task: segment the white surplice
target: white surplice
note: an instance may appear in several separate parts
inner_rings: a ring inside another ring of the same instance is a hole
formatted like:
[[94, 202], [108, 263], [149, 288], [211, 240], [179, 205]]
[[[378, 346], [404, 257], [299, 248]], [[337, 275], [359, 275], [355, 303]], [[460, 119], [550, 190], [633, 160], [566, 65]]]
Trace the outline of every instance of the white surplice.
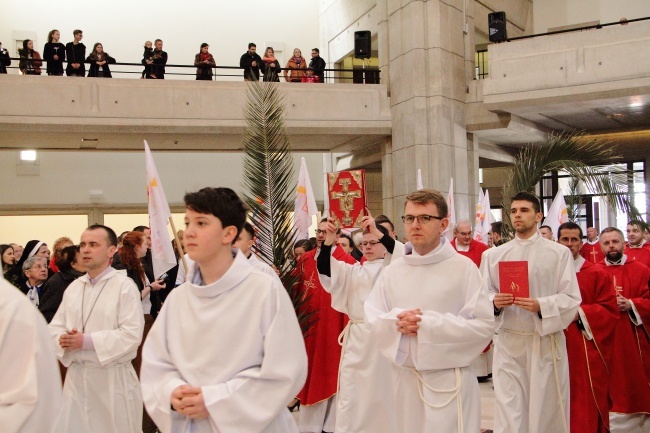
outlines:
[[496, 404], [494, 433], [534, 433], [563, 432], [569, 425], [569, 373], [564, 330], [573, 320], [581, 302], [581, 298], [570, 250], [564, 246], [544, 239], [537, 233], [525, 240], [517, 238], [498, 247], [486, 251], [482, 258], [481, 271], [493, 299], [495, 293], [499, 291], [499, 279], [498, 262], [503, 261], [527, 261], [530, 296], [539, 300], [543, 320], [536, 314], [513, 305], [502, 309], [496, 320], [498, 331], [494, 347], [493, 377]]
[[[303, 386], [307, 372], [307, 359], [302, 334], [291, 302], [284, 288], [275, 280], [253, 268], [240, 251], [233, 250], [235, 259], [228, 271], [215, 283], [203, 286], [197, 263], [191, 266], [187, 282], [173, 290], [166, 301], [144, 344], [141, 379], [144, 401], [148, 412], [162, 433], [246, 432], [283, 433], [297, 432], [297, 428], [287, 406]], [[195, 421], [170, 409], [170, 397], [173, 389], [186, 384], [201, 388], [209, 418]]]
[[282, 285], [282, 283], [278, 275], [272, 267], [258, 258], [255, 253], [251, 253], [248, 259], [249, 264], [255, 268], [270, 276]]
[[[393, 260], [380, 276], [365, 304], [365, 313], [381, 353], [389, 359], [396, 376], [393, 396], [387, 396], [393, 405], [397, 421], [397, 432], [422, 433], [436, 431], [448, 433], [478, 432], [480, 427], [480, 392], [476, 378], [469, 367], [473, 359], [479, 355], [491, 339], [494, 331], [493, 310], [479, 272], [472, 261], [456, 252], [445, 238], [441, 238], [441, 244], [427, 255], [420, 256], [415, 253]], [[418, 308], [423, 312], [417, 336], [401, 334], [397, 329], [396, 322], [398, 313]]]
[[58, 365], [44, 318], [26, 296], [0, 276], [0, 430], [4, 433], [27, 433], [38, 432], [47, 433], [51, 432], [60, 411], [61, 403], [61, 380]]
[[[320, 281], [325, 290], [332, 295], [332, 308], [349, 316], [349, 321], [343, 335], [342, 343], [343, 347], [339, 371], [335, 429], [335, 433], [362, 433], [366, 432], [381, 433], [394, 433], [396, 428], [393, 408], [386, 396], [393, 392], [392, 367], [389, 361], [379, 353], [376, 343], [370, 334], [370, 326], [364, 322], [364, 304], [384, 267], [390, 262], [392, 257], [389, 253], [386, 258], [351, 265], [330, 257], [330, 269], [331, 277], [319, 274]], [[396, 250], [402, 251], [403, 247]]]
[[[133, 433], [142, 431], [142, 401], [139, 384], [131, 360], [135, 358], [142, 339], [144, 320], [139, 292], [134, 282], [124, 272], [112, 269], [92, 286], [88, 274], [74, 281], [65, 291], [62, 302], [49, 327], [50, 333], [58, 358], [68, 368], [63, 389], [63, 409], [56, 431], [63, 433], [81, 432], [104, 433]], [[77, 350], [61, 349], [58, 336], [74, 328], [91, 335], [95, 350]]]

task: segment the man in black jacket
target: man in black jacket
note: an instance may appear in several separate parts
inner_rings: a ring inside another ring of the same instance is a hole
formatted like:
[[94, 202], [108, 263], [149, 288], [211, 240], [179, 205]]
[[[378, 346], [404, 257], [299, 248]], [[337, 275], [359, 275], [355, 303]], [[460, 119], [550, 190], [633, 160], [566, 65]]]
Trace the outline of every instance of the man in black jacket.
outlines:
[[164, 79], [165, 71], [165, 66], [168, 60], [168, 56], [166, 52], [162, 50], [163, 46], [163, 41], [160, 39], [156, 39], [154, 43], [155, 49], [154, 47], [153, 55], [151, 59], [153, 63], [151, 67], [151, 73], [146, 76], [147, 79]]
[[66, 57], [68, 61], [66, 72], [66, 76], [76, 76], [85, 77], [85, 66], [84, 62], [86, 57], [86, 46], [81, 41], [83, 34], [82, 30], [77, 29], [73, 31], [74, 41], [66, 44]]
[[11, 60], [8, 52], [7, 49], [2, 48], [2, 44], [0, 41], [0, 73], [2, 74], [6, 74], [7, 72], [7, 67], [11, 65]]
[[262, 65], [262, 60], [260, 56], [256, 53], [256, 45], [253, 43], [248, 43], [248, 51], [241, 56], [240, 63], [240, 67], [244, 69], [244, 81], [259, 81], [260, 68]]
[[319, 83], [324, 83], [324, 70], [326, 67], [326, 62], [320, 57], [318, 48], [313, 48], [311, 52], [312, 58], [309, 65], [309, 68], [313, 69], [315, 75], [319, 77]]

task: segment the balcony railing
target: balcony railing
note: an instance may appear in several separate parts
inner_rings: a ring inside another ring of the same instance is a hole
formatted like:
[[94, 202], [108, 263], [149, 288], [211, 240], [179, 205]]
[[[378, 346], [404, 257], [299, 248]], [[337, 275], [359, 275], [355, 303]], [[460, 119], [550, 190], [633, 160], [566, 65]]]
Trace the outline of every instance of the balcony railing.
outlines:
[[[362, 69], [360, 68], [346, 69], [334, 68], [324, 69], [323, 80], [324, 83], [344, 83], [367, 84], [380, 84], [380, 70], [377, 68], [367, 68]], [[110, 71], [113, 76], [142, 78], [144, 66], [140, 63], [129, 63], [117, 62], [110, 65]], [[196, 65], [168, 64], [165, 67], [165, 75], [178, 77], [181, 79], [196, 79]], [[215, 81], [225, 78], [239, 78], [243, 80], [244, 74], [244, 69], [238, 66], [217, 66], [212, 69], [213, 73], [212, 80]], [[296, 70], [301, 71], [306, 74], [306, 69], [281, 68], [281, 72], [278, 76], [281, 82], [285, 81], [282, 72]], [[20, 58], [11, 58], [12, 64], [6, 68], [19, 70]], [[39, 59], [43, 64], [40, 68], [42, 72], [41, 75], [46, 75], [47, 61], [43, 59]], [[88, 65], [90, 62], [83, 62]], [[85, 68], [87, 73], [88, 67]], [[264, 74], [260, 73], [260, 77]]]

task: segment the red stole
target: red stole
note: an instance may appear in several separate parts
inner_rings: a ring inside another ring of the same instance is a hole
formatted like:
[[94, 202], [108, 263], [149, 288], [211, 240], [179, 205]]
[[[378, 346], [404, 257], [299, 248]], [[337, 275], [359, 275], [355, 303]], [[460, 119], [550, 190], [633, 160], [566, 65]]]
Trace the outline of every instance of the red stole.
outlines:
[[593, 264], [599, 263], [606, 258], [601, 248], [599, 243], [592, 245], [586, 242], [585, 242], [580, 250], [580, 255], [587, 261]]
[[581, 308], [587, 320], [593, 339], [589, 340], [579, 328], [577, 322], [572, 322], [565, 331], [569, 367], [570, 389], [570, 432], [575, 433], [605, 433], [609, 431], [609, 381], [608, 366], [612, 366], [612, 361], [614, 346], [615, 328], [619, 315], [615, 294], [612, 289], [608, 276], [601, 267], [585, 261], [577, 275], [578, 282], [582, 298]]
[[603, 263], [598, 265], [608, 273], [612, 290], [619, 291], [621, 295], [633, 302], [642, 320], [644, 325], [637, 326], [632, 322], [628, 313], [621, 312], [620, 316], [615, 329], [615, 347], [612, 365], [610, 369], [610, 395], [613, 405], [611, 411], [628, 414], [637, 413], [650, 413], [650, 339], [648, 335], [650, 320], [650, 293], [648, 285], [650, 278], [650, 268], [628, 257], [625, 265], [613, 266], [607, 266]]
[[[335, 310], [331, 306], [331, 295], [324, 290], [319, 280], [316, 259], [315, 260], [316, 249], [301, 255], [299, 265], [302, 272], [299, 289], [306, 295], [310, 297], [304, 306], [304, 311], [313, 313], [312, 320], [316, 321], [309, 329], [305, 338], [305, 343], [308, 359], [308, 372], [305, 385], [298, 395], [302, 405], [312, 405], [325, 400], [335, 395], [337, 391], [338, 371], [341, 353], [341, 347], [338, 341], [339, 336], [347, 324], [348, 316]], [[333, 257], [338, 260], [350, 264], [358, 263], [353, 257], [345, 253], [338, 245], [334, 250]]]

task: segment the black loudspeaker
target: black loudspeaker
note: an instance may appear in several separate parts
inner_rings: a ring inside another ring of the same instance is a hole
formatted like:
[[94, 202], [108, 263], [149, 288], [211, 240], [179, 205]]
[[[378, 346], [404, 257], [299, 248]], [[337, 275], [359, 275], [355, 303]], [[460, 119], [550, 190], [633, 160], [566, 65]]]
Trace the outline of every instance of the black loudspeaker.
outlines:
[[502, 11], [500, 12], [495, 12], [488, 14], [488, 18], [489, 38], [490, 42], [498, 43], [507, 40], [506, 19], [506, 13]]
[[356, 31], [354, 38], [354, 57], [358, 59], [367, 59], [371, 57], [371, 31]]

